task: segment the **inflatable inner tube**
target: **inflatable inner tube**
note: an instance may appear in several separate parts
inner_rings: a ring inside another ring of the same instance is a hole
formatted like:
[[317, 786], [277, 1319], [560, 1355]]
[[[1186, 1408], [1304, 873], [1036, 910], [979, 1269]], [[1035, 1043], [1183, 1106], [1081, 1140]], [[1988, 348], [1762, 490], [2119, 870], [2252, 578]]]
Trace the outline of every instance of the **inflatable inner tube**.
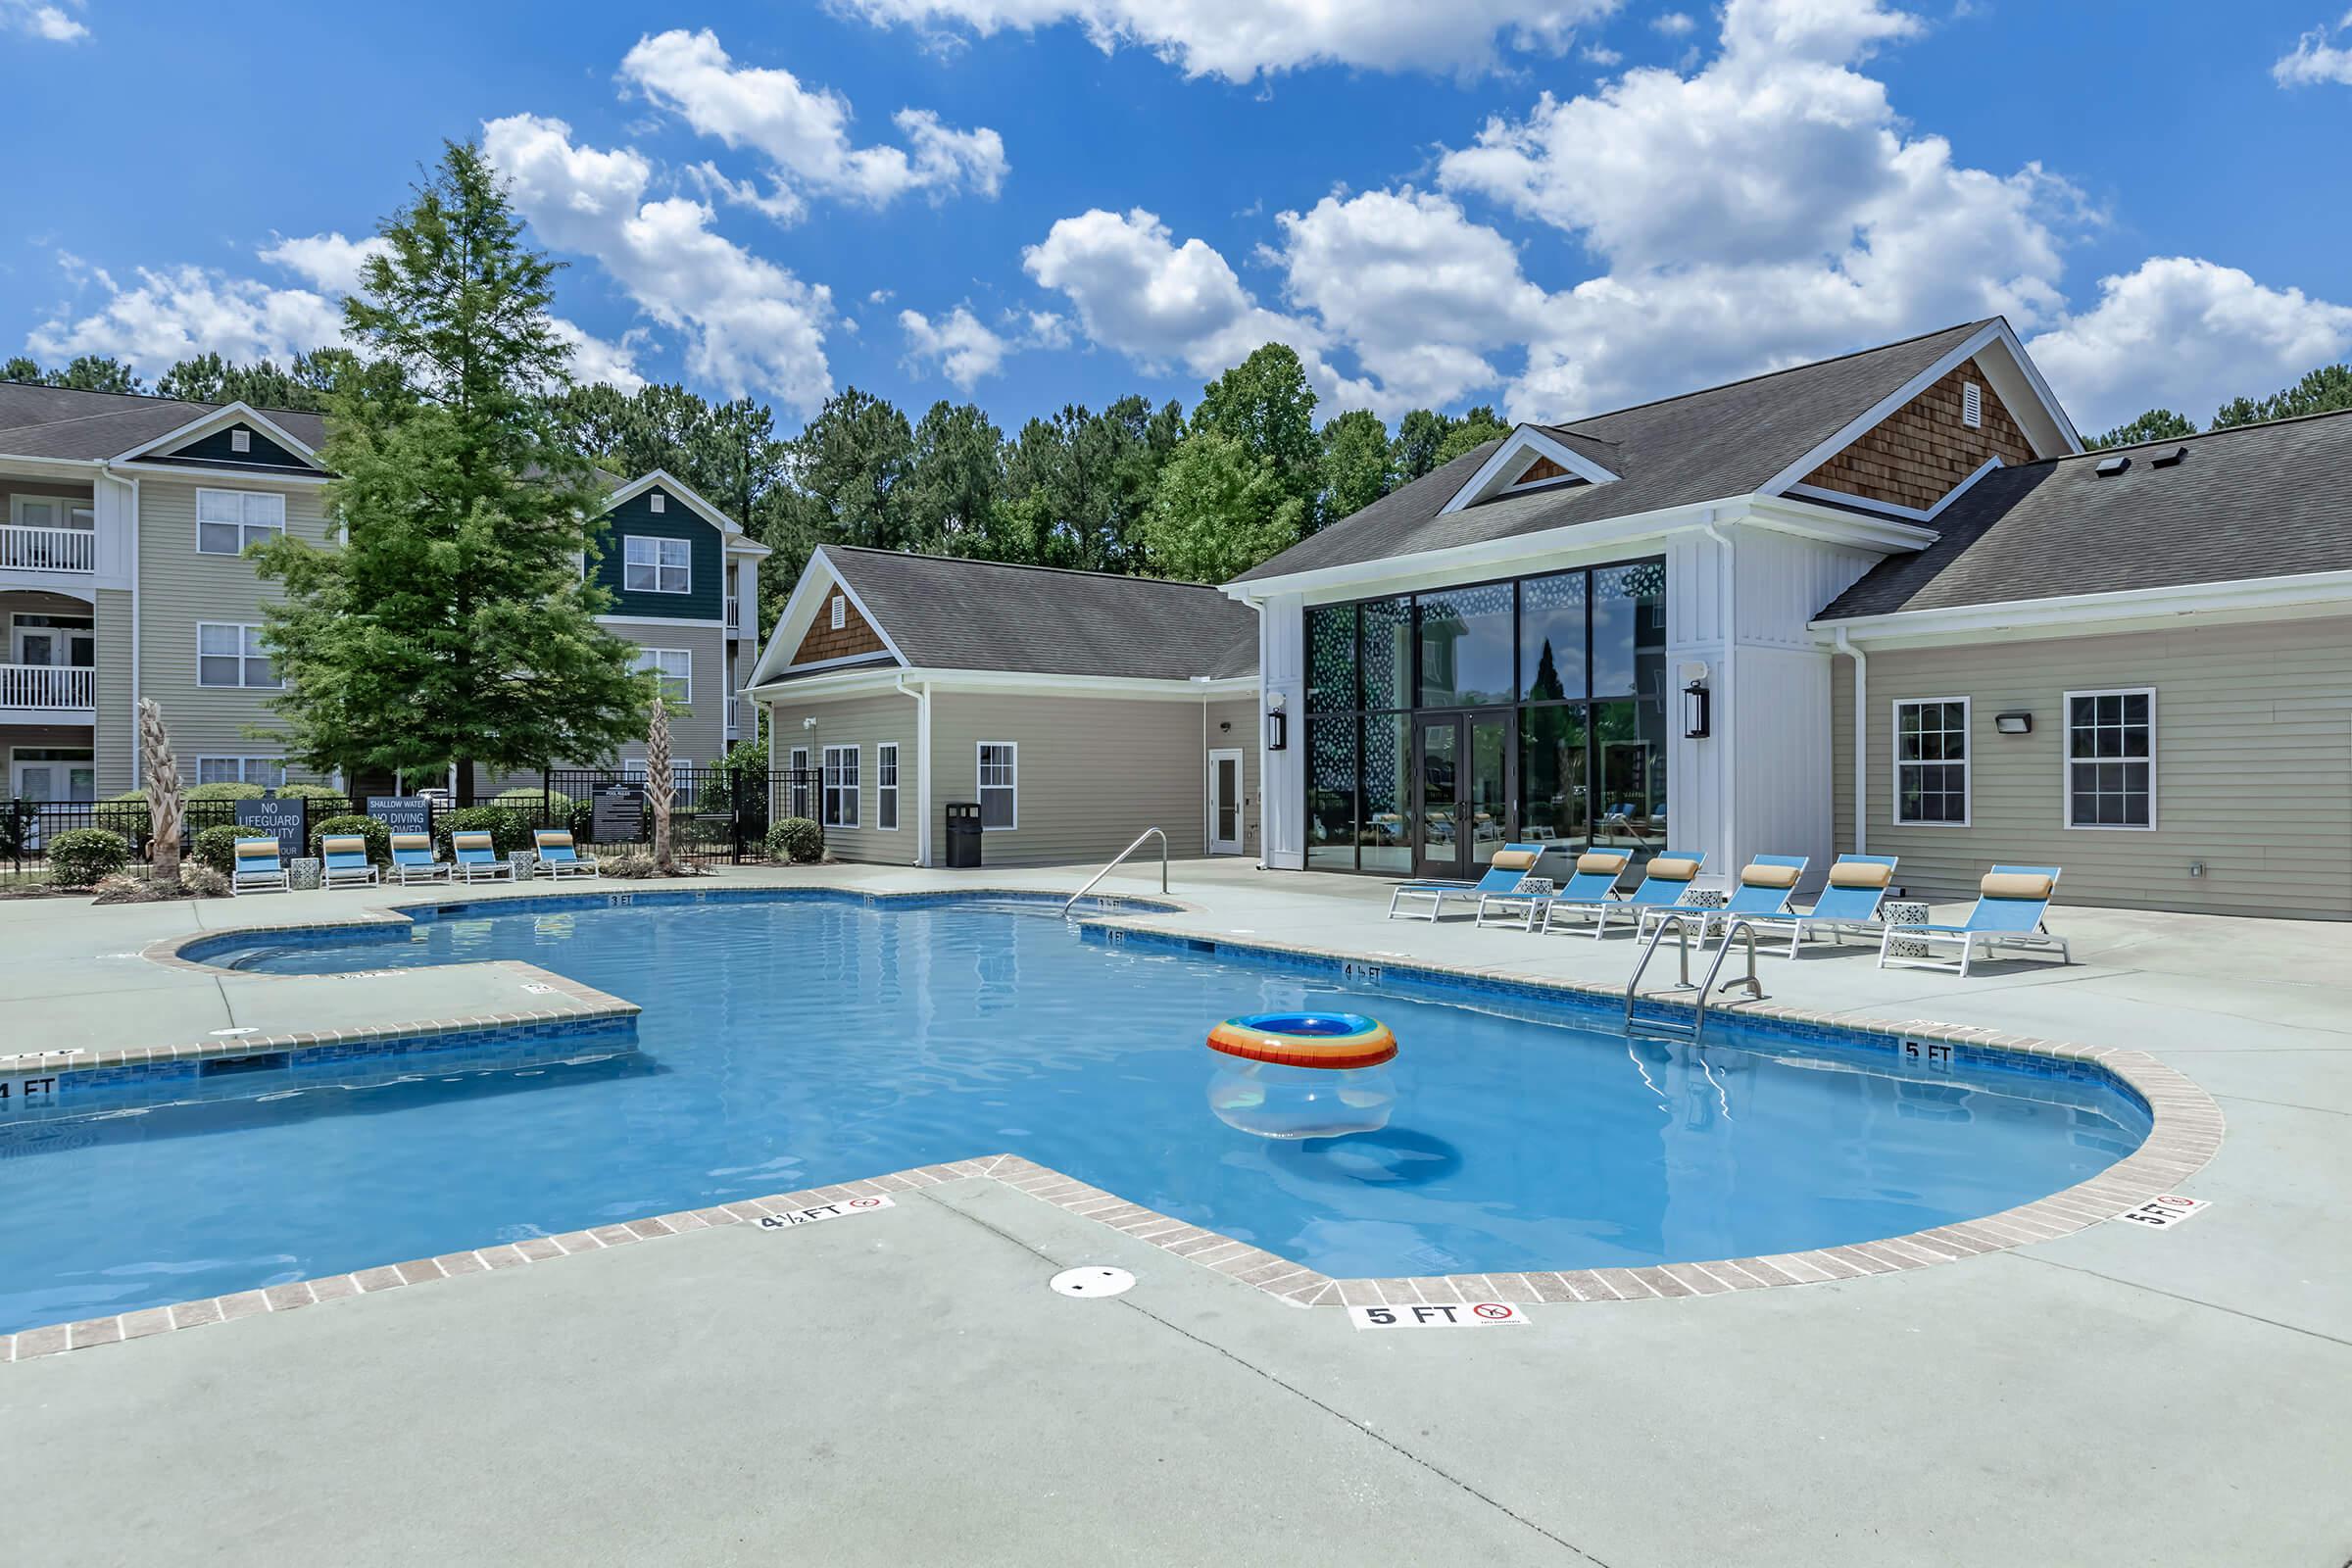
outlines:
[[1210, 1030], [1207, 1041], [1210, 1050], [1240, 1058], [1298, 1067], [1337, 1069], [1366, 1068], [1388, 1062], [1397, 1054], [1397, 1047], [1388, 1027], [1364, 1015], [1338, 1013], [1271, 1013], [1247, 1015], [1223, 1021]]

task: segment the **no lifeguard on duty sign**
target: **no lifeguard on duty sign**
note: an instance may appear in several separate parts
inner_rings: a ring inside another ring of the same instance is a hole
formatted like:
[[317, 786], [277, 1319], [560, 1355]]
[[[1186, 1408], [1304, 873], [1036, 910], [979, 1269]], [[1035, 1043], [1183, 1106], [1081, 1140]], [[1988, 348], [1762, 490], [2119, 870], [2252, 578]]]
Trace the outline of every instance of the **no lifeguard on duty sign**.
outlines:
[[1351, 1306], [1348, 1308], [1354, 1327], [1360, 1330], [1378, 1328], [1477, 1327], [1523, 1325], [1531, 1320], [1516, 1304], [1494, 1301], [1460, 1303], [1437, 1303], [1413, 1305]]

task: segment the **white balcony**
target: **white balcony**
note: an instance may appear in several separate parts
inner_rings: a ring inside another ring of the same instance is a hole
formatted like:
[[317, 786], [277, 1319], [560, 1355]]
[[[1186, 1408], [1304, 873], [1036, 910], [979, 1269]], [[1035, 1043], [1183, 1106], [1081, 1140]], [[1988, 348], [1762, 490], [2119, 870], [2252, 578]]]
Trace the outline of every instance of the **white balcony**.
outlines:
[[739, 718], [739, 700], [731, 697], [726, 700], [724, 713], [724, 738], [730, 742], [740, 739]]
[[740, 632], [742, 623], [740, 596], [730, 594], [726, 597], [724, 616], [726, 630], [731, 634]]
[[94, 529], [0, 524], [0, 569], [87, 574], [96, 571], [96, 534]]
[[94, 670], [90, 667], [22, 664], [0, 664], [0, 710], [65, 714], [78, 712], [86, 714], [94, 712]]

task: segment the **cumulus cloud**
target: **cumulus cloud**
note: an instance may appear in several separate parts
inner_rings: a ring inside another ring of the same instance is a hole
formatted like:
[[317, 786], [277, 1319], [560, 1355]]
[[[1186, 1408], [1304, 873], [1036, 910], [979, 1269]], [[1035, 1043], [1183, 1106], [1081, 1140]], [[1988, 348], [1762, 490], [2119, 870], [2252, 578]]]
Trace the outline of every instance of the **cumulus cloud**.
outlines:
[[1696, 27], [1696, 22], [1687, 13], [1673, 12], [1654, 17], [1650, 24], [1657, 31], [1669, 37], [1682, 37], [1692, 33]]
[[387, 242], [373, 236], [354, 242], [337, 230], [305, 236], [280, 237], [258, 252], [260, 258], [288, 270], [323, 291], [339, 296], [358, 291], [361, 271], [367, 260], [387, 250]]
[[2085, 430], [2106, 429], [2152, 407], [2168, 407], [2201, 420], [2231, 396], [2263, 394], [2352, 349], [2352, 309], [2311, 298], [2298, 289], [2267, 288], [2243, 270], [2193, 258], [2151, 258], [2131, 272], [2101, 278], [2097, 306], [2031, 339], [2027, 348]]
[[83, 0], [68, 0], [62, 5], [39, 0], [0, 0], [0, 30], [20, 32], [43, 40], [55, 42], [75, 42], [89, 37], [89, 28], [74, 15], [83, 9]]
[[935, 320], [914, 310], [903, 310], [898, 319], [907, 339], [909, 361], [934, 363], [950, 381], [967, 393], [980, 378], [995, 373], [1017, 345], [984, 324], [965, 306], [959, 305]]
[[777, 193], [760, 197], [705, 168], [726, 194], [785, 220], [800, 215], [798, 189], [881, 207], [914, 191], [940, 198], [960, 188], [995, 196], [1007, 171], [1002, 137], [992, 128], [957, 129], [944, 124], [933, 111], [904, 108], [893, 119], [906, 146], [856, 146], [851, 134], [852, 105], [837, 92], [806, 86], [789, 71], [736, 64], [711, 31], [675, 29], [642, 37], [623, 59], [620, 75], [659, 107], [679, 116], [698, 132], [735, 149], [752, 148], [768, 159], [776, 173]]
[[835, 316], [830, 293], [716, 233], [711, 207], [684, 196], [655, 197], [653, 165], [632, 148], [602, 150], [574, 143], [569, 125], [559, 120], [519, 114], [485, 123], [485, 151], [511, 184], [512, 200], [541, 238], [559, 250], [592, 257], [653, 320], [683, 333], [688, 373], [732, 398], [760, 390], [805, 414], [813, 413], [833, 389], [823, 336]]
[[340, 305], [313, 290], [276, 288], [266, 283], [192, 265], [139, 270], [127, 287], [104, 270], [85, 269], [72, 257], [61, 257], [69, 271], [104, 297], [83, 315], [66, 310], [28, 334], [27, 345], [40, 356], [62, 360], [84, 354], [117, 357], [145, 378], [156, 378], [179, 361], [211, 351], [239, 362], [270, 358], [279, 362], [342, 340]]
[[2352, 85], [2352, 48], [2336, 41], [2337, 37], [2352, 39], [2352, 12], [2347, 12], [2332, 28], [2323, 24], [2301, 35], [2294, 50], [2275, 62], [2272, 73], [2276, 81], [2283, 87], [2329, 83]]
[[634, 394], [647, 384], [647, 378], [637, 368], [636, 355], [648, 335], [641, 329], [632, 329], [615, 342], [598, 338], [566, 318], [551, 318], [551, 324], [557, 336], [572, 350], [571, 374], [578, 383], [608, 383], [625, 394]]
[[1074, 24], [1104, 53], [1125, 45], [1149, 48], [1192, 76], [1214, 75], [1240, 82], [1315, 65], [1460, 73], [1488, 70], [1498, 64], [1502, 49], [1557, 55], [1567, 48], [1577, 26], [1614, 12], [1619, 0], [1460, 0], [1443, 7], [1420, 0], [1362, 0], [1342, 7], [1323, 0], [838, 0], [840, 7], [879, 24], [906, 24], [944, 37]]

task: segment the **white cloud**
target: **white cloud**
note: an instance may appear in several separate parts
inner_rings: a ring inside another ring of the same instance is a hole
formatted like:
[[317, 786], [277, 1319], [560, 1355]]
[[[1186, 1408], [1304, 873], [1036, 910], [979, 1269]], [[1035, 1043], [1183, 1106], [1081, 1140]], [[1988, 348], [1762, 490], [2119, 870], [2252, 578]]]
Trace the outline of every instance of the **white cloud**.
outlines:
[[1621, 53], [1605, 46], [1595, 44], [1587, 46], [1580, 51], [1580, 57], [1589, 63], [1607, 69], [1622, 64], [1623, 57]]
[[2193, 258], [2150, 258], [2132, 272], [2100, 279], [2098, 305], [2029, 341], [2029, 350], [2086, 432], [2108, 428], [2152, 407], [2168, 407], [2201, 421], [2231, 396], [2261, 396], [2352, 349], [2352, 309], [2311, 298], [2298, 289], [2266, 288], [2243, 270]]
[[192, 265], [138, 270], [135, 283], [124, 288], [106, 270], [84, 269], [71, 257], [64, 258], [67, 269], [103, 292], [104, 301], [85, 315], [67, 310], [29, 333], [26, 345], [39, 355], [59, 360], [84, 354], [116, 357], [146, 378], [154, 379], [181, 360], [211, 351], [237, 362], [270, 358], [283, 365], [295, 355], [342, 342], [340, 305], [307, 289], [283, 289]]
[[2332, 29], [2324, 24], [2301, 35], [2294, 50], [2275, 62], [2272, 73], [2276, 81], [2283, 87], [2328, 83], [2352, 85], [2352, 49], [2332, 41], [2339, 35], [2352, 34], [2352, 12], [2348, 12]]
[[1001, 135], [987, 126], [965, 130], [945, 126], [931, 110], [900, 109], [893, 121], [907, 146], [855, 146], [850, 133], [851, 106], [839, 93], [807, 87], [788, 70], [737, 65], [711, 31], [671, 30], [642, 37], [622, 61], [621, 75], [660, 107], [679, 116], [701, 134], [716, 137], [731, 148], [751, 147], [765, 156], [777, 171], [777, 196], [753, 199], [709, 171], [732, 199], [745, 200], [777, 218], [798, 217], [798, 199], [781, 189], [786, 184], [881, 208], [911, 191], [939, 197], [963, 187], [994, 196], [1007, 172]]
[[647, 377], [636, 368], [635, 355], [648, 338], [643, 329], [632, 329], [615, 342], [594, 337], [569, 319], [550, 318], [556, 335], [572, 349], [571, 374], [578, 383], [607, 383], [627, 394], [634, 394], [647, 384]]
[[652, 200], [653, 166], [633, 149], [601, 150], [575, 144], [564, 122], [522, 114], [485, 123], [485, 150], [510, 184], [513, 201], [540, 237], [556, 249], [593, 257], [656, 322], [685, 331], [687, 371], [732, 398], [760, 389], [807, 415], [833, 390], [823, 336], [835, 317], [830, 293], [714, 232], [711, 208], [680, 195]]
[[1488, 70], [1497, 65], [1501, 48], [1557, 55], [1566, 49], [1577, 26], [1612, 13], [1620, 0], [1462, 0], [1442, 7], [1423, 0], [1362, 0], [1340, 6], [1325, 0], [837, 0], [841, 6], [878, 24], [902, 24], [936, 31], [963, 30], [983, 36], [1071, 23], [1106, 53], [1122, 45], [1147, 47], [1192, 75], [1217, 75], [1237, 82], [1316, 65], [1458, 73]]
[[89, 37], [89, 29], [74, 13], [83, 9], [83, 0], [65, 0], [72, 8], [39, 0], [0, 0], [0, 30], [16, 31], [52, 42], [75, 42]]
[[283, 267], [329, 294], [344, 295], [358, 291], [362, 267], [371, 257], [384, 253], [389, 247], [379, 236], [352, 241], [337, 230], [298, 237], [282, 236], [257, 252], [262, 259]]
[[1686, 13], [1675, 12], [1661, 15], [1652, 19], [1651, 25], [1657, 32], [1672, 37], [1685, 37], [1696, 29], [1696, 22]]
[[911, 362], [934, 362], [950, 381], [967, 393], [980, 378], [997, 372], [1017, 344], [987, 327], [964, 306], [960, 305], [935, 320], [914, 310], [903, 310], [898, 318], [909, 344], [908, 357]]

